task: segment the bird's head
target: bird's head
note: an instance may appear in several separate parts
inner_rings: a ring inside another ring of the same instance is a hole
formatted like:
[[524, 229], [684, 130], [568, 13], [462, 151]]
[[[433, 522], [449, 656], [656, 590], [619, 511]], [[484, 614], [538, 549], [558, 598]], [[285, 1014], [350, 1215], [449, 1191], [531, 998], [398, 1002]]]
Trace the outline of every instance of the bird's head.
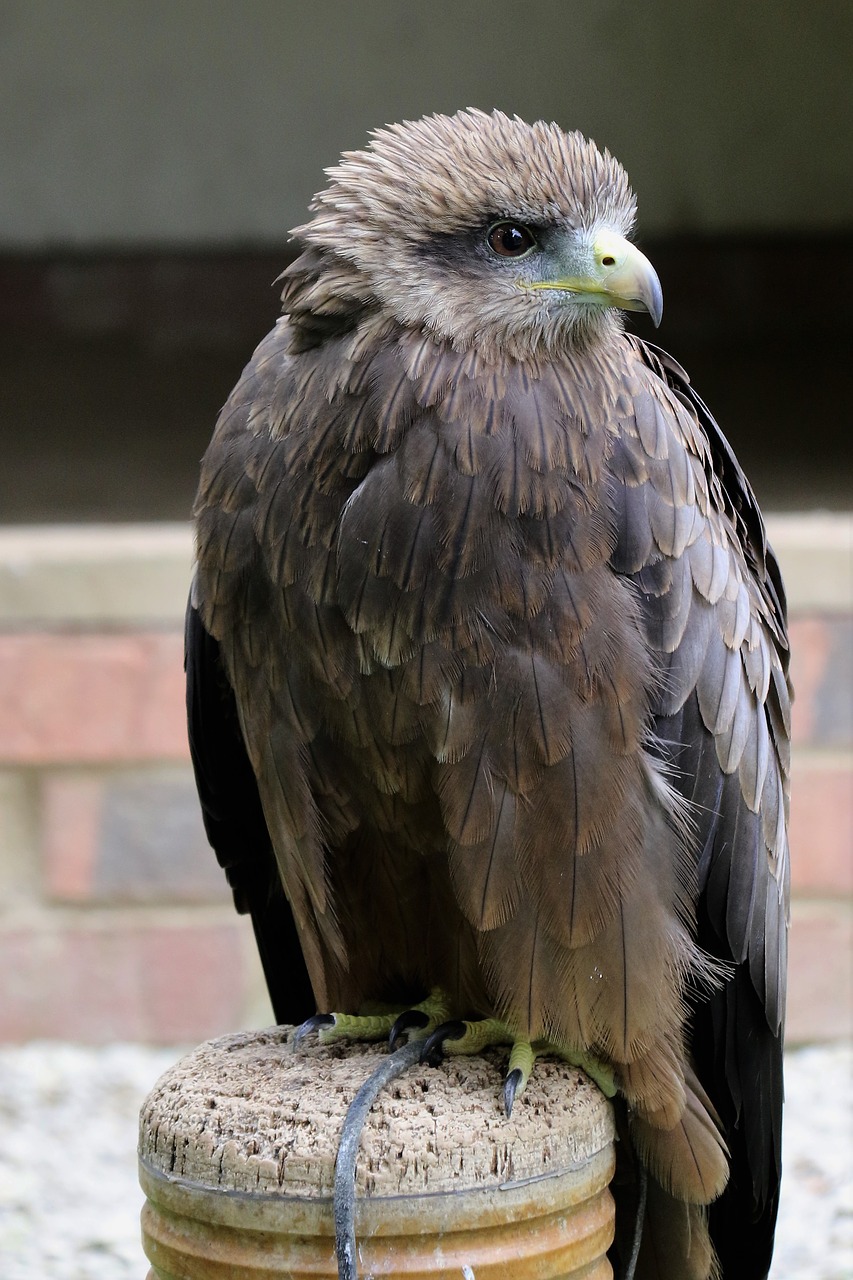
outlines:
[[490, 114], [472, 109], [450, 116], [436, 115], [379, 130], [365, 150], [345, 153], [339, 166], [328, 171], [330, 184], [313, 202], [314, 218], [293, 233], [322, 251], [320, 261], [361, 306], [378, 307], [402, 325], [430, 331], [462, 350], [471, 346], [521, 357], [606, 336], [619, 326], [618, 310], [645, 310], [657, 325], [662, 311], [661, 287], [652, 265], [627, 238], [635, 218], [635, 200], [622, 166], [581, 135], [541, 121], [531, 125], [496, 111]]

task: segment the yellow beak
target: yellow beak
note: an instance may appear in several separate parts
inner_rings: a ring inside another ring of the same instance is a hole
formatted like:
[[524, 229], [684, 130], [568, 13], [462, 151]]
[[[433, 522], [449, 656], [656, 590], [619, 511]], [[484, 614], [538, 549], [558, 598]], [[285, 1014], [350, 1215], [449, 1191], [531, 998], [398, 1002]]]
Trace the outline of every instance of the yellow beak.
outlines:
[[562, 277], [547, 281], [530, 282], [526, 287], [541, 290], [558, 290], [570, 292], [586, 298], [598, 305], [634, 311], [647, 311], [656, 327], [660, 324], [663, 308], [662, 290], [658, 276], [649, 260], [629, 241], [612, 231], [600, 230], [596, 234], [591, 246], [592, 260], [589, 271], [582, 274]]

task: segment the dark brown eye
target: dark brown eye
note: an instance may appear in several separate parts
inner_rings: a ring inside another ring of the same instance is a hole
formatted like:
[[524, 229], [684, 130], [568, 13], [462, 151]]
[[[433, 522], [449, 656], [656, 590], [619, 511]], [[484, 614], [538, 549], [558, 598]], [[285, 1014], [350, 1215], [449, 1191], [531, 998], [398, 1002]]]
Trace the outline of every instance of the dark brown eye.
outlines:
[[504, 221], [494, 224], [488, 231], [487, 240], [491, 249], [501, 257], [521, 257], [535, 247], [537, 242], [532, 232], [526, 226], [509, 221]]

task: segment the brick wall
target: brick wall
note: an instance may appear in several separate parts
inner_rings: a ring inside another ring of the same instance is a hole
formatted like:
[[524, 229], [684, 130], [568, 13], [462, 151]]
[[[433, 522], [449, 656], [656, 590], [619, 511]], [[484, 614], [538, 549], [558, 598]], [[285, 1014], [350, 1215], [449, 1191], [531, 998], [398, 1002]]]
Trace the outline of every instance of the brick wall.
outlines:
[[[121, 1037], [156, 1042], [192, 1041], [271, 1019], [249, 925], [234, 913], [226, 886], [203, 835], [187, 755], [184, 724], [181, 622], [190, 569], [190, 535], [185, 525], [23, 528], [0, 531], [0, 1018], [0, 1041], [45, 1037], [100, 1041]], [[769, 522], [789, 588], [795, 683], [792, 837], [794, 895], [788, 1037], [797, 1042], [852, 1034], [853, 808], [853, 518], [780, 516]]]
[[0, 1009], [0, 1040], [52, 1037], [97, 1041], [124, 1038], [153, 1042], [195, 1041], [232, 1028], [271, 1021], [249, 924], [232, 910], [231, 897], [204, 837], [188, 759], [184, 714], [181, 619], [190, 571], [191, 539], [186, 526], [51, 527], [0, 531], [0, 971], [4, 975]]

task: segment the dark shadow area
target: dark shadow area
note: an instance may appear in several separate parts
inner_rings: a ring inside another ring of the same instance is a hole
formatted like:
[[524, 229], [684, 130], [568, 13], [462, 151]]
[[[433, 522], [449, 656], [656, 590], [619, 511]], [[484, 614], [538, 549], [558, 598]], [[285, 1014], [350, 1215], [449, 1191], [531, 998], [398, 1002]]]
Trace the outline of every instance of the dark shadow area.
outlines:
[[[10, 258], [0, 259], [0, 522], [182, 520], [189, 516], [200, 458], [220, 407], [254, 348], [278, 315], [278, 286], [272, 283], [289, 258], [284, 245], [281, 252]], [[682, 364], [730, 439], [766, 510], [851, 507], [850, 409], [853, 383], [844, 309], [853, 289], [853, 241], [801, 240], [697, 240], [643, 244], [663, 281], [666, 310], [659, 332], [640, 317], [635, 330], [668, 350]]]

